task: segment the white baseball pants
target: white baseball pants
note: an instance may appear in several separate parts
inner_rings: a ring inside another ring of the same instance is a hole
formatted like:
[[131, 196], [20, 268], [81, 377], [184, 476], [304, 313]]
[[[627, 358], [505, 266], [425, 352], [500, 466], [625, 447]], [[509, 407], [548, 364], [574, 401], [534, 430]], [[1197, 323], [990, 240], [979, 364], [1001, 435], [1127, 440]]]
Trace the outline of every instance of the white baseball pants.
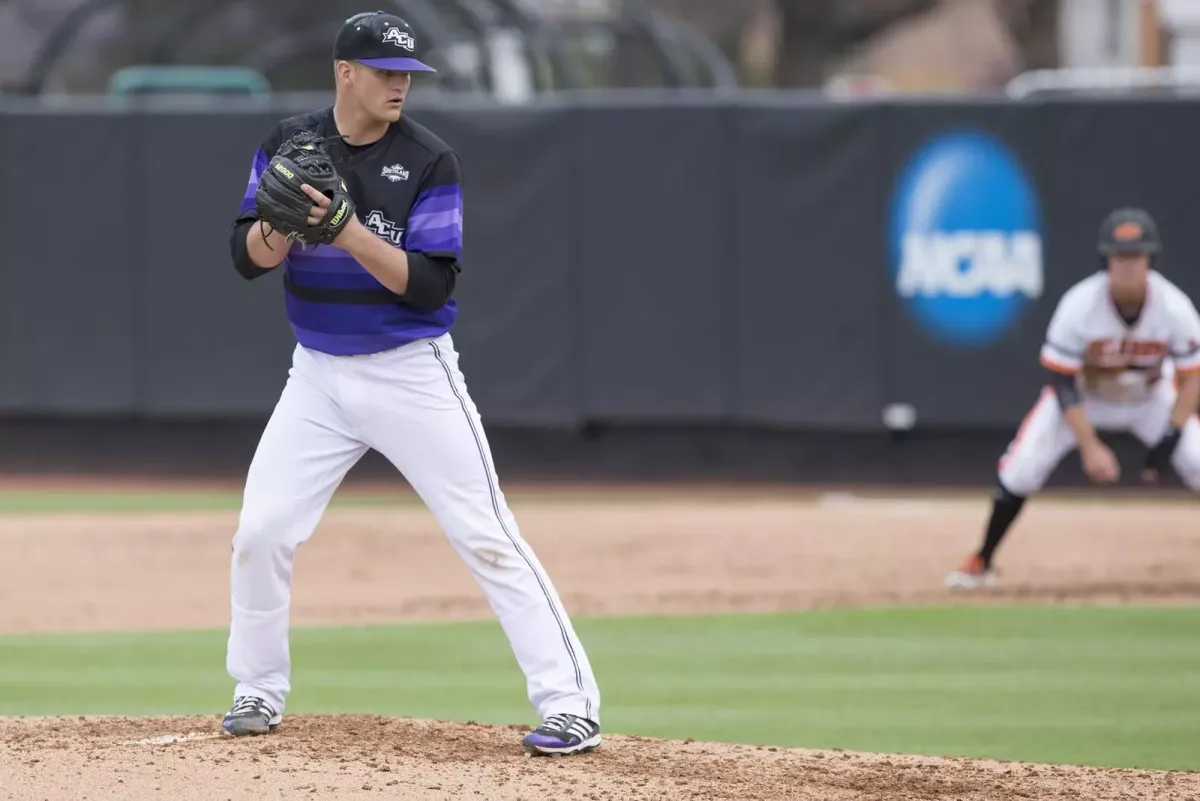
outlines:
[[[1074, 434], [1063, 415], [1053, 389], [1046, 388], [1025, 418], [999, 464], [999, 480], [1013, 494], [1025, 496], [1040, 490], [1062, 459], [1078, 446]], [[1171, 412], [1176, 398], [1175, 386], [1168, 380], [1163, 380], [1145, 402], [1127, 404], [1115, 403], [1086, 397], [1083, 402], [1087, 417], [1098, 431], [1129, 432], [1150, 447], [1157, 442], [1169, 425]], [[1192, 490], [1200, 491], [1200, 423], [1194, 415], [1188, 420], [1173, 458], [1173, 466], [1183, 482]]]
[[260, 696], [282, 713], [290, 687], [289, 616], [293, 562], [297, 547], [311, 536], [336, 488], [369, 447], [380, 451], [405, 477], [426, 504], [481, 587], [506, 634], [517, 661], [526, 676], [528, 697], [541, 717], [565, 712], [598, 721], [600, 697], [591, 666], [552, 582], [521, 534], [500, 488], [478, 412], [467, 391], [450, 335], [370, 356], [337, 358], [297, 346], [287, 383], [263, 433], [248, 472], [239, 524], [233, 543], [231, 578], [231, 619], [226, 669], [238, 683], [234, 694]]

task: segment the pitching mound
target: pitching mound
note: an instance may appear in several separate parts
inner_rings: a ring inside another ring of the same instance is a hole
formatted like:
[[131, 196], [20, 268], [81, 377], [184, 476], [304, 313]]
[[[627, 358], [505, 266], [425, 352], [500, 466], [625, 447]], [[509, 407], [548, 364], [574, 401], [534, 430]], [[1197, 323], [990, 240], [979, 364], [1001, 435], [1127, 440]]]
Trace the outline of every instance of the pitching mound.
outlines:
[[353, 716], [292, 716], [271, 736], [234, 740], [219, 734], [219, 718], [112, 719], [108, 718], [0, 720], [0, 799], [166, 798], [185, 800], [289, 798], [494, 799], [545, 798], [634, 799], [808, 799], [834, 801], [885, 798], [970, 801], [989, 799], [1192, 799], [1200, 796], [1200, 774], [1133, 771], [745, 746], [610, 736], [596, 753], [568, 758], [528, 758], [519, 747], [520, 728]]

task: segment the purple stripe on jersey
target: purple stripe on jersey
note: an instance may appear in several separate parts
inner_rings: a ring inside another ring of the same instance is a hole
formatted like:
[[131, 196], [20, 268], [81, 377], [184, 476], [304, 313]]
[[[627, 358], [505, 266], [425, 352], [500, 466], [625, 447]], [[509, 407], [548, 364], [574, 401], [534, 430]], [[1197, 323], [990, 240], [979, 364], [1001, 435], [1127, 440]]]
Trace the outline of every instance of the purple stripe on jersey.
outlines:
[[438, 212], [427, 212], [423, 210], [409, 215], [409, 230], [418, 229], [429, 229], [440, 228], [452, 225], [462, 228], [462, 212], [460, 207], [451, 210]]
[[352, 259], [346, 251], [340, 248], [330, 245], [301, 245], [297, 243], [293, 245], [288, 257], [320, 258], [324, 259], [329, 258]]
[[457, 184], [432, 188], [419, 196], [409, 216], [405, 240], [405, 248], [418, 252], [439, 252], [454, 253], [460, 257], [462, 253], [462, 200], [461, 187]]
[[288, 316], [300, 344], [313, 349], [340, 355], [371, 353], [390, 349], [420, 338], [438, 336], [451, 330], [457, 315], [457, 308], [453, 299], [436, 312], [426, 313], [396, 304], [365, 306], [306, 303], [290, 295], [285, 295]]
[[256, 185], [268, 165], [270, 161], [264, 150], [260, 147], [256, 152], [252, 164], [251, 177], [250, 182]]
[[460, 228], [456, 226], [449, 226], [431, 230], [408, 230], [406, 244], [408, 249], [415, 252], [452, 252], [461, 256], [462, 246], [462, 233]]
[[414, 208], [421, 206], [423, 202], [449, 198], [460, 204], [462, 200], [462, 194], [460, 184], [451, 184], [431, 188], [422, 192], [418, 197], [415, 202]]
[[357, 272], [339, 272], [320, 270], [304, 270], [289, 266], [288, 274], [297, 285], [304, 287], [326, 289], [381, 290], [386, 288], [376, 279], [360, 267]]
[[293, 250], [289, 252], [286, 262], [288, 266], [302, 270], [327, 273], [366, 273], [365, 269], [346, 252], [331, 246], [318, 246], [315, 250], [310, 247], [302, 251], [294, 245]]
[[309, 349], [337, 356], [367, 355], [394, 349], [420, 339], [432, 339], [440, 336], [451, 330], [451, 324], [431, 323], [424, 326], [383, 334], [328, 334], [310, 330], [294, 324], [292, 328], [299, 344]]
[[263, 171], [267, 168], [269, 161], [261, 146], [256, 152], [253, 160], [247, 186], [238, 213], [242, 214], [254, 207], [254, 197]]
[[312, 331], [330, 334], [383, 334], [388, 335], [411, 328], [443, 323], [447, 324], [453, 320], [456, 306], [453, 302], [434, 312], [423, 312], [399, 303], [371, 304], [340, 304], [307, 302], [285, 292], [286, 307], [289, 319], [294, 324]]
[[441, 197], [430, 199], [418, 199], [409, 214], [409, 220], [432, 214], [439, 214], [461, 210], [462, 206], [461, 198]]
[[437, 187], [422, 193], [418, 197], [409, 213], [408, 219], [410, 228], [419, 225], [422, 218], [456, 212], [461, 215], [463, 203], [461, 192], [458, 185], [448, 187]]

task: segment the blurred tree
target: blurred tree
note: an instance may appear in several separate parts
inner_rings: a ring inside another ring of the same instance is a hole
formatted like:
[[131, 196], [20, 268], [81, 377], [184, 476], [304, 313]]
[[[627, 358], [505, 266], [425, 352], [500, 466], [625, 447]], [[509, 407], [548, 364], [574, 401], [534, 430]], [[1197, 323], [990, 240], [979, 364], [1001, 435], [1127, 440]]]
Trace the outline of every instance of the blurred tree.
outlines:
[[779, 86], [816, 87], [835, 74], [881, 74], [900, 90], [997, 90], [1022, 69], [1055, 66], [1058, 59], [1058, 0], [778, 0], [783, 21], [782, 45], [776, 72]]
[[[362, 8], [361, 3], [350, 0], [210, 0], [206, 3], [187, 0], [165, 3], [160, 0], [122, 0], [129, 16], [143, 33], [144, 47], [126, 56], [140, 60], [157, 54], [152, 49], [156, 42], [144, 40], [145, 35], [160, 33], [168, 23], [186, 22], [183, 27], [175, 29], [172, 48], [165, 54], [170, 62], [217, 65], [245, 63], [255, 52], [279, 39], [300, 34], [314, 28], [328, 28], [331, 50], [333, 34], [344, 19]], [[329, 87], [332, 69], [327, 59], [316, 58], [314, 53], [306, 53], [267, 76], [276, 90], [321, 90]]]
[[838, 51], [837, 34], [837, 0], [777, 0], [780, 24], [780, 43], [775, 66], [774, 85], [785, 88], [810, 87], [820, 84], [826, 66]]
[[999, 0], [1000, 11], [1017, 41], [1021, 51], [1024, 69], [1051, 69], [1060, 66], [1060, 35], [1059, 24], [1061, 9], [1061, 0]]
[[880, 76], [892, 87], [900, 91], [931, 92], [959, 92], [998, 91], [1022, 69], [1019, 48], [994, 0], [942, 0], [919, 14], [906, 18], [880, 32], [847, 56], [839, 66], [843, 70]]
[[650, 5], [671, 16], [685, 21], [714, 42], [738, 69], [743, 81], [752, 84], [762, 83], [757, 74], [762, 69], [759, 65], [764, 56], [758, 51], [765, 47], [774, 50], [776, 38], [769, 29], [769, 23], [775, 11], [775, 0], [650, 0]]
[[822, 85], [837, 58], [901, 20], [929, 10], [938, 0], [777, 0], [781, 24], [781, 44], [775, 71], [776, 85], [782, 87], [818, 87]]
[[[743, 83], [756, 86], [819, 87], [833, 71], [881, 34], [929, 11], [939, 0], [641, 0], [687, 21], [715, 42], [738, 67]], [[273, 42], [313, 30], [328, 30], [330, 36], [343, 19], [364, 8], [360, 0], [211, 0], [194, 5], [197, 11], [170, 48], [169, 59], [180, 63], [240, 64]], [[103, 91], [109, 75], [117, 68], [150, 61], [158, 33], [194, 0], [115, 0], [111, 8], [88, 21], [52, 74], [48, 86], [57, 91]], [[0, 85], [16, 85], [56, 23], [86, 0], [0, 0]], [[1058, 17], [1060, 0], [984, 0], [994, 3], [1019, 54], [1017, 62], [1025, 68], [1050, 67], [1058, 64]], [[325, 90], [329, 85], [329, 64], [313, 50], [276, 69], [269, 77], [276, 89]], [[655, 60], [644, 52], [625, 66], [633, 73], [622, 78], [629, 84], [657, 82]], [[977, 0], [940, 0], [942, 4], [973, 3]]]
[[[193, 0], [114, 0], [109, 7], [90, 17], [71, 39], [68, 50], [49, 73], [47, 85], [53, 91], [104, 92], [109, 76], [120, 67], [164, 61], [214, 65], [243, 63], [248, 56], [276, 39], [311, 28], [328, 28], [331, 47], [333, 33], [344, 18], [362, 9], [361, 0], [210, 0], [206, 3]], [[87, 0], [0, 0], [0, 83], [14, 87], [24, 76], [57, 24]], [[328, 87], [330, 72], [328, 62], [309, 53], [270, 77], [274, 87], [290, 89], [322, 89]], [[159, 34], [176, 21], [185, 22], [166, 53], [159, 52]]]

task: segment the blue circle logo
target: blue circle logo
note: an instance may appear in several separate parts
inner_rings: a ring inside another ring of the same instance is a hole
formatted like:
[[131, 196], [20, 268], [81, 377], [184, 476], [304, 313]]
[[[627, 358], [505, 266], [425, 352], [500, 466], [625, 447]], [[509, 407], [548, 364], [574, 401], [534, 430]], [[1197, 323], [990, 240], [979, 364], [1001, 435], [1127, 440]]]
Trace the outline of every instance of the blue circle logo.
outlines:
[[987, 345], [1005, 336], [1025, 308], [1042, 294], [1043, 270], [1039, 204], [1033, 185], [1012, 153], [985, 133], [969, 130], [940, 135], [917, 152], [901, 175], [894, 198], [891, 236], [894, 289], [927, 332], [943, 342], [967, 348]]

